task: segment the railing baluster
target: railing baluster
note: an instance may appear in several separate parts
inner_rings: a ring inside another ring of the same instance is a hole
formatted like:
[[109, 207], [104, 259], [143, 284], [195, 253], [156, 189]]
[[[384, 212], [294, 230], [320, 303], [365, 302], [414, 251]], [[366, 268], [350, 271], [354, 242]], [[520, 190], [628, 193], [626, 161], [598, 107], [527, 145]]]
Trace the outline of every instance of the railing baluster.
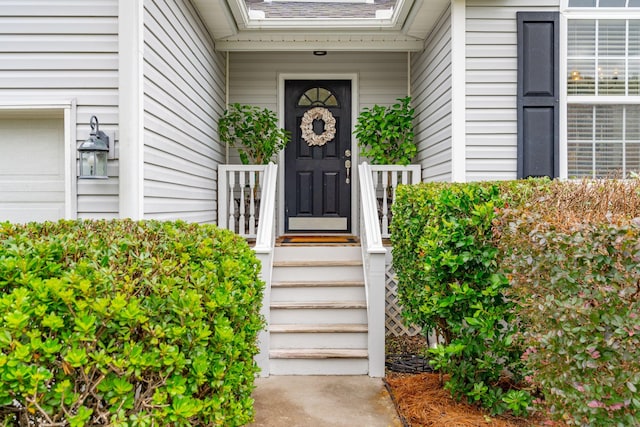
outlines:
[[388, 205], [387, 201], [388, 193], [388, 173], [382, 172], [382, 188], [383, 192], [382, 207], [382, 236], [388, 235], [388, 224], [389, 226], [388, 217]]
[[229, 184], [228, 205], [228, 229], [236, 233], [235, 222], [235, 200], [234, 196], [235, 184], [235, 177], [236, 171], [229, 171], [228, 184]]
[[392, 202], [395, 202], [396, 194], [396, 190], [398, 186], [398, 172], [394, 172], [396, 171], [392, 172]]
[[242, 235], [246, 234], [245, 209], [246, 200], [245, 193], [245, 187], [246, 181], [245, 183], [246, 171], [241, 171], [239, 175], [240, 196], [239, 209], [239, 218], [238, 222], [239, 228], [238, 234]]
[[249, 174], [250, 207], [249, 218], [249, 234], [251, 235], [255, 234], [255, 183], [255, 171], [250, 171]]

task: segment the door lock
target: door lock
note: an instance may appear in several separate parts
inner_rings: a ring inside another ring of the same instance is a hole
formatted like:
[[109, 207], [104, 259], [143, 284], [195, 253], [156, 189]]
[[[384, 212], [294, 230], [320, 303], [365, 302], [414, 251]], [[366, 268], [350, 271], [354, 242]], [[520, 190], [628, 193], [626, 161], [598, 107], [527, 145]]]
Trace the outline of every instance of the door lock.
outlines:
[[344, 154], [347, 158], [351, 157], [351, 151], [350, 149], [346, 149]]
[[345, 160], [346, 176], [346, 183], [349, 184], [350, 182], [350, 176], [351, 164], [351, 160], [347, 160], [349, 159]]

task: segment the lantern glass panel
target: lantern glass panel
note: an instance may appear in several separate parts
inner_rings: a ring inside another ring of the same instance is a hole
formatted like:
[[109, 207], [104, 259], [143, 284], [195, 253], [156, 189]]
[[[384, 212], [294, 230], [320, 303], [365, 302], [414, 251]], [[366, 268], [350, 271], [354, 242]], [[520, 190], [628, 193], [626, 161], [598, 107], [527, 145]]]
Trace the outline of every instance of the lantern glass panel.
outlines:
[[95, 178], [107, 178], [107, 152], [99, 151], [100, 152], [90, 151], [84, 151], [80, 153], [80, 177]]

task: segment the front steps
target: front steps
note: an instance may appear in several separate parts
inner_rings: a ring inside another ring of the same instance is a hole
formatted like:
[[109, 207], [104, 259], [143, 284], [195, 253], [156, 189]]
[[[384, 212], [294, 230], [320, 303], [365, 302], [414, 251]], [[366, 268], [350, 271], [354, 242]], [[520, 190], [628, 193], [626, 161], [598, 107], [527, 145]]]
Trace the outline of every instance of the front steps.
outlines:
[[270, 375], [363, 375], [368, 373], [367, 309], [360, 246], [291, 246], [279, 246], [275, 248], [272, 276], [270, 314]]

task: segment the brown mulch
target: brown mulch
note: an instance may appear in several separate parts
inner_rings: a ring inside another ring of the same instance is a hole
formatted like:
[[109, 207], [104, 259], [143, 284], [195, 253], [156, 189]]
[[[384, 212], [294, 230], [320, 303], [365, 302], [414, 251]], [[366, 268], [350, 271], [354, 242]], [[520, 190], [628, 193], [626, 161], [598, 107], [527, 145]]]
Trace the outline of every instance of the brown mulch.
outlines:
[[525, 427], [542, 425], [542, 420], [517, 418], [512, 416], [491, 417], [477, 407], [462, 402], [458, 402], [453, 399], [448, 391], [443, 389], [440, 385], [439, 374], [435, 373], [411, 374], [404, 374], [388, 373], [386, 381], [390, 388], [400, 416], [411, 427], [476, 427], [488, 426], [495, 427]]
[[[386, 381], [399, 414], [405, 424], [412, 427], [527, 427], [543, 425], [543, 420], [539, 418], [531, 418], [527, 419], [506, 415], [492, 417], [478, 407], [454, 400], [449, 391], [443, 389], [440, 384], [440, 375], [435, 373], [405, 374], [387, 371]], [[390, 336], [386, 337], [386, 355], [403, 354], [424, 355], [427, 347], [426, 339], [419, 335], [414, 337], [405, 336], [395, 337]]]
[[387, 336], [385, 340], [386, 352], [388, 354], [408, 354], [419, 355], [425, 352], [427, 347], [427, 343], [425, 337], [417, 335], [412, 337], [408, 336]]

